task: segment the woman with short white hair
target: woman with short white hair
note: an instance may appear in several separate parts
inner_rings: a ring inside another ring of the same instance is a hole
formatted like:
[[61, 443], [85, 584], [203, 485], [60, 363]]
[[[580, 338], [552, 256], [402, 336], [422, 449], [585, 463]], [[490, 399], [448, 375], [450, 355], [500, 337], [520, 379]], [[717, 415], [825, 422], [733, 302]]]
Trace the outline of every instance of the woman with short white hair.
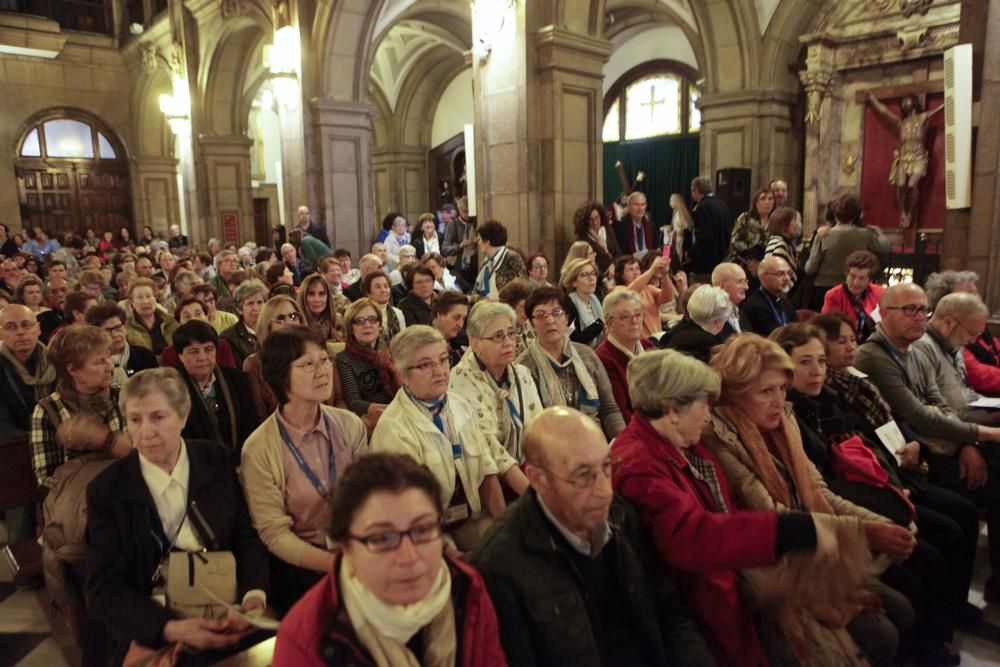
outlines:
[[518, 332], [515, 311], [509, 306], [500, 302], [480, 301], [472, 309], [467, 321], [466, 330], [470, 339], [470, 346], [451, 374], [449, 389], [470, 400], [477, 409], [482, 429], [494, 447], [501, 447], [519, 462], [523, 461], [521, 441], [524, 426], [544, 408], [529, 370], [522, 365], [514, 363], [517, 347]]
[[661, 340], [661, 347], [678, 350], [708, 364], [712, 348], [722, 342], [718, 337], [732, 312], [733, 305], [726, 292], [721, 288], [708, 285], [702, 285], [694, 290], [687, 303], [685, 318], [671, 331], [665, 341]]
[[615, 400], [626, 423], [630, 420], [633, 409], [628, 390], [627, 367], [630, 361], [655, 345], [643, 336], [644, 307], [639, 293], [630, 289], [620, 288], [614, 290], [604, 298], [602, 305], [605, 315], [607, 330], [607, 338], [600, 344], [595, 352], [604, 366], [613, 389]]
[[391, 342], [391, 355], [402, 385], [375, 428], [371, 440], [371, 451], [407, 454], [428, 467], [441, 484], [444, 492], [444, 528], [459, 549], [465, 551], [472, 549], [491, 523], [506, 508], [498, 477], [516, 468], [516, 461], [504, 450], [493, 451], [486, 435], [480, 427], [475, 407], [456, 392], [449, 392], [450, 358], [447, 343], [441, 333], [429, 326], [415, 325], [399, 333]]

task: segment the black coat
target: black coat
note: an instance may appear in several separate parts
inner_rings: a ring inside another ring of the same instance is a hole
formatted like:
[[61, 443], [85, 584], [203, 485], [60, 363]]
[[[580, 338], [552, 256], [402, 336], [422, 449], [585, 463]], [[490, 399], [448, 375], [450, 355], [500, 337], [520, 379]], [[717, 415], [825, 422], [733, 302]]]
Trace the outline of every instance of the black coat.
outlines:
[[[740, 323], [743, 333], [751, 332], [766, 337], [775, 329], [783, 325], [797, 322], [797, 312], [786, 296], [776, 301], [761, 288], [750, 294], [740, 306]], [[784, 323], [776, 317], [775, 314], [784, 315]]]
[[241, 369], [246, 358], [257, 352], [259, 347], [257, 338], [255, 334], [251, 333], [244, 322], [241, 318], [237, 323], [226, 329], [219, 336], [228, 342], [233, 352], [237, 367]]
[[[534, 490], [529, 490], [498, 519], [471, 555], [470, 562], [482, 573], [498, 616], [502, 644], [509, 664], [521, 667], [535, 665], [589, 667], [602, 664], [588, 610], [589, 600], [585, 592], [586, 584], [564, 539], [543, 513]], [[615, 495], [608, 518], [614, 534], [604, 550], [612, 549], [616, 571], [608, 574], [620, 590], [623, 606], [631, 612], [630, 618], [620, 620], [643, 640], [637, 648], [648, 657], [649, 664], [702, 666], [716, 663], [678, 594], [663, 574], [663, 568], [634, 508], [624, 499]]]
[[125, 367], [126, 373], [129, 377], [140, 371], [159, 367], [158, 366], [155, 355], [148, 349], [141, 347], [130, 345], [128, 362]]
[[[134, 640], [153, 649], [163, 646], [163, 628], [172, 617], [168, 610], [151, 599], [153, 576], [163, 557], [161, 545], [168, 544], [154, 501], [142, 475], [137, 450], [110, 466], [90, 483], [87, 493], [87, 592], [91, 620], [103, 625], [122, 646]], [[191, 527], [209, 550], [233, 551], [237, 562], [238, 600], [251, 589], [269, 590], [269, 556], [252, 525], [241, 487], [236, 478], [228, 452], [212, 442], [188, 440], [186, 444], [190, 467], [188, 500], [195, 504], [216, 538], [214, 544], [196, 519]]]
[[570, 341], [591, 345], [593, 341], [602, 335], [605, 329], [605, 323], [603, 319], [597, 319], [587, 327], [581, 330], [579, 320], [579, 314], [575, 305], [571, 300], [567, 298], [568, 305], [567, 314], [568, 322], [574, 325], [574, 329], [570, 336]]
[[[177, 369], [185, 380], [191, 401], [191, 411], [182, 434], [185, 439], [210, 440], [222, 445], [233, 457], [234, 467], [239, 465], [242, 445], [260, 424], [255, 411], [255, 406], [249, 378], [243, 371], [216, 365], [216, 400], [219, 406], [219, 411], [216, 415], [209, 408], [194, 380], [190, 377], [182, 365], [178, 364]], [[232, 401], [225, 400], [222, 382], [228, 391]], [[236, 431], [234, 435], [232, 426], [235, 421]]]
[[[415, 249], [417, 258], [420, 259], [426, 253], [422, 231], [420, 237], [411, 239], [411, 244]], [[440, 233], [436, 233], [438, 242], [438, 248], [442, 247], [443, 241], [442, 235]]]
[[710, 273], [718, 263], [722, 262], [728, 251], [733, 224], [733, 219], [726, 204], [712, 195], [706, 195], [697, 205], [692, 213], [693, 223], [693, 242], [686, 249], [691, 262], [686, 268], [690, 273]]
[[673, 349], [695, 358], [707, 364], [710, 360], [712, 348], [722, 343], [719, 337], [710, 333], [685, 316], [668, 334], [661, 337], [660, 347], [664, 349]]
[[407, 326], [411, 326], [417, 324], [432, 325], [433, 317], [431, 306], [426, 303], [414, 294], [410, 293], [398, 302], [398, 306], [403, 313]]

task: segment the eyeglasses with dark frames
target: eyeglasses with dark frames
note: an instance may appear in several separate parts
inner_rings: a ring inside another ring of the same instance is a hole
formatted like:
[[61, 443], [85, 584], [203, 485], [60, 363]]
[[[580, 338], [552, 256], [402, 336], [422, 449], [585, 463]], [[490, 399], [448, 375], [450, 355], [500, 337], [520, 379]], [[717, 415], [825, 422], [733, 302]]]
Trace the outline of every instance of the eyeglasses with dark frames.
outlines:
[[398, 549], [404, 537], [408, 536], [414, 545], [421, 545], [433, 542], [441, 537], [443, 530], [442, 523], [439, 519], [432, 522], [422, 522], [404, 531], [388, 530], [371, 534], [367, 536], [357, 536], [349, 534], [347, 538], [360, 542], [372, 553], [386, 553]]

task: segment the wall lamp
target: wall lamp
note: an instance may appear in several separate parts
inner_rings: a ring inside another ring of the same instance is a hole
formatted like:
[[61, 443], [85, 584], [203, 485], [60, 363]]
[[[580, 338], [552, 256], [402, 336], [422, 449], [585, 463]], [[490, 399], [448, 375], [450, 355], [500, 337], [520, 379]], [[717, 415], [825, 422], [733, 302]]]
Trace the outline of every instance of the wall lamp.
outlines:
[[190, 117], [191, 113], [191, 101], [186, 79], [177, 75], [173, 80], [173, 94], [161, 94], [159, 98], [159, 108], [164, 115], [172, 132], [180, 137], [190, 135], [191, 127]]

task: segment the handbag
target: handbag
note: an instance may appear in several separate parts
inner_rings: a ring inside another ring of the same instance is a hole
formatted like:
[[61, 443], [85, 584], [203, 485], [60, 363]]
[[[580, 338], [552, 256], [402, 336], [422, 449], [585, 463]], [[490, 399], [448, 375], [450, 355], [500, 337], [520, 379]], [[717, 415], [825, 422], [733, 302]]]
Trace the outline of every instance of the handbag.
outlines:
[[[232, 551], [208, 551], [194, 552], [174, 551], [169, 554], [166, 573], [166, 585], [165, 590], [168, 609], [185, 618], [222, 618], [228, 611], [228, 605], [236, 602], [237, 594], [236, 561]], [[205, 592], [205, 588], [213, 594], [215, 598]]]

